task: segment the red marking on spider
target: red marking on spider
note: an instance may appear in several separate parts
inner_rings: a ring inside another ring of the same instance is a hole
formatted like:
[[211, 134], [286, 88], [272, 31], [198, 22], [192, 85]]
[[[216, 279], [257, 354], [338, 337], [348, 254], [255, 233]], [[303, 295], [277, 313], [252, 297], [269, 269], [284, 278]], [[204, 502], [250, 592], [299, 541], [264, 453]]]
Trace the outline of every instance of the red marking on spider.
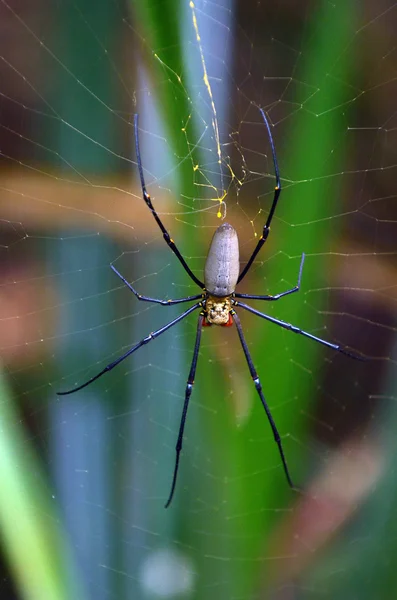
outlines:
[[[220, 326], [225, 327], [229, 327], [233, 325], [233, 319], [231, 314], [229, 314], [229, 317], [228, 322]], [[203, 322], [203, 327], [210, 327], [215, 324], [209, 322], [205, 319]]]
[[231, 314], [229, 314], [229, 319], [227, 323], [221, 326], [225, 327], [229, 327], [233, 325], [233, 319]]

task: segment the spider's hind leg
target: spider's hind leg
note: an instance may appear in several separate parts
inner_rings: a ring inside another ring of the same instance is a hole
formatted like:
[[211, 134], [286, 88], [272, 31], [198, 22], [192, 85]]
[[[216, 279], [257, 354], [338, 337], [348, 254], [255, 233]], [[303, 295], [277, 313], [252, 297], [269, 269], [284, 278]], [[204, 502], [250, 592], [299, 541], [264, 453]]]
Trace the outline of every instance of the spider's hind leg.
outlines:
[[205, 317], [202, 311], [199, 316], [197, 328], [196, 338], [192, 361], [185, 391], [185, 397], [178, 436], [176, 447], [176, 456], [173, 476], [170, 493], [167, 501], [165, 505], [165, 509], [169, 507], [172, 501], [175, 490], [179, 466], [180, 456], [182, 448], [184, 431], [188, 407], [190, 398], [193, 388], [197, 364], [200, 345], [202, 328]]
[[235, 306], [239, 306], [245, 310], [279, 326], [287, 330], [305, 337], [334, 350], [357, 360], [365, 361], [369, 359], [348, 349], [341, 345], [330, 342], [303, 330], [296, 326], [261, 312], [241, 302], [235, 301]]
[[245, 356], [252, 379], [265, 411], [274, 436], [274, 439], [277, 445], [282, 462], [284, 471], [289, 485], [292, 489], [299, 491], [301, 489], [294, 484], [290, 475], [286, 459], [284, 452], [280, 435], [263, 393], [261, 383], [251, 357], [243, 332], [240, 320], [235, 311], [233, 311], [232, 315], [235, 322], [240, 340]]
[[62, 396], [74, 393], [86, 387], [101, 377], [106, 373], [112, 370], [141, 347], [147, 344], [181, 321], [195, 310], [199, 308], [202, 304], [198, 303], [188, 308], [184, 313], [183, 313], [165, 325], [148, 335], [132, 347], [120, 357], [110, 363], [98, 373], [82, 384], [77, 387], [71, 389], [64, 392], [57, 392], [57, 395]]

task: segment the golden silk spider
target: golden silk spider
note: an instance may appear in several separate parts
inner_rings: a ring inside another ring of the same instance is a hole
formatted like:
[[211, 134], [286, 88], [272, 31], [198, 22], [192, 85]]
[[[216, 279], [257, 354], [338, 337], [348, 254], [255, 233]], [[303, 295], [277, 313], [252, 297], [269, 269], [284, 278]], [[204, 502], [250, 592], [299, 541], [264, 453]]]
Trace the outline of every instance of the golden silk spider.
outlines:
[[57, 394], [64, 395], [74, 393], [86, 387], [111, 370], [140, 348], [165, 332], [195, 311], [200, 310], [192, 361], [185, 391], [185, 396], [176, 447], [176, 458], [170, 492], [165, 507], [168, 508], [173, 498], [176, 484], [185, 425], [189, 402], [193, 387], [201, 339], [202, 327], [208, 325], [230, 326], [235, 324], [251, 376], [272, 430], [279, 452], [286, 478], [290, 487], [296, 489], [289, 472], [280, 436], [266, 400], [244, 336], [240, 320], [235, 308], [239, 307], [266, 320], [276, 324], [287, 330], [311, 339], [334, 350], [356, 359], [364, 358], [337, 344], [329, 342], [302, 330], [298, 327], [263, 313], [240, 301], [242, 299], [265, 301], [276, 301], [285, 296], [299, 291], [305, 256], [302, 254], [297, 283], [294, 287], [276, 295], [249, 295], [235, 292], [235, 288], [247, 274], [262, 246], [267, 240], [281, 190], [279, 170], [273, 138], [268, 120], [263, 110], [259, 109], [269, 136], [276, 181], [272, 205], [261, 235], [247, 263], [240, 272], [238, 239], [236, 230], [226, 222], [220, 225], [215, 232], [207, 256], [204, 273], [204, 282], [197, 278], [190, 268], [163, 224], [154, 207], [145, 183], [140, 153], [138, 129], [138, 114], [134, 116], [135, 145], [139, 175], [144, 200], [160, 229], [167, 244], [177, 257], [187, 274], [200, 287], [200, 294], [172, 300], [162, 300], [141, 295], [134, 288], [112, 264], [111, 267], [114, 272], [133, 293], [138, 300], [168, 306], [188, 302], [195, 302], [186, 311], [133, 346], [123, 355], [109, 364], [101, 371], [84, 383], [72, 389]]

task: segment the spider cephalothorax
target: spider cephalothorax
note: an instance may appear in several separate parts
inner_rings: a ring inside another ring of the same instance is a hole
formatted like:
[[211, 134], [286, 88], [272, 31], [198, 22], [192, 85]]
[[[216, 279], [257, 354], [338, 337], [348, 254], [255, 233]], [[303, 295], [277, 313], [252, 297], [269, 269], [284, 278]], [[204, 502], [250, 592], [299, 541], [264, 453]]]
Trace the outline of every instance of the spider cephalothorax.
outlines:
[[230, 312], [232, 305], [230, 297], [216, 297], [209, 295], [205, 301], [205, 310], [204, 312], [206, 320], [206, 324], [211, 325], [219, 325], [223, 326], [232, 324], [232, 320]]
[[174, 494], [188, 406], [194, 383], [203, 325], [213, 325], [226, 326], [235, 324], [248, 367], [257, 392], [265, 411], [277, 445], [286, 477], [290, 487], [295, 487], [290, 476], [280, 436], [263, 393], [261, 384], [250, 354], [239, 317], [234, 308], [239, 307], [266, 320], [276, 324], [287, 330], [311, 339], [335, 350], [356, 358], [362, 358], [350, 352], [339, 345], [331, 343], [286, 322], [259, 311], [240, 301], [240, 298], [263, 301], [275, 301], [285, 296], [299, 291], [304, 260], [303, 254], [296, 286], [276, 295], [257, 295], [236, 293], [235, 289], [248, 272], [262, 246], [266, 242], [281, 190], [279, 171], [270, 126], [263, 110], [259, 108], [269, 136], [276, 179], [273, 201], [261, 235], [247, 263], [240, 273], [238, 240], [236, 231], [230, 224], [224, 223], [216, 229], [207, 257], [203, 282], [193, 273], [163, 224], [154, 207], [146, 188], [140, 154], [138, 134], [138, 114], [134, 118], [136, 154], [143, 198], [160, 229], [167, 244], [175, 254], [189, 276], [200, 289], [200, 294], [173, 300], [164, 300], [148, 297], [138, 293], [130, 283], [111, 265], [115, 273], [140, 301], [156, 303], [164, 306], [168, 306], [191, 301], [196, 302], [176, 318], [144, 338], [86, 382], [70, 390], [58, 393], [61, 395], [73, 393], [87, 386], [114, 368], [137, 350], [165, 332], [196, 310], [200, 309], [192, 361], [185, 391], [185, 397], [176, 448], [176, 458], [170, 493], [165, 506], [169, 507]]

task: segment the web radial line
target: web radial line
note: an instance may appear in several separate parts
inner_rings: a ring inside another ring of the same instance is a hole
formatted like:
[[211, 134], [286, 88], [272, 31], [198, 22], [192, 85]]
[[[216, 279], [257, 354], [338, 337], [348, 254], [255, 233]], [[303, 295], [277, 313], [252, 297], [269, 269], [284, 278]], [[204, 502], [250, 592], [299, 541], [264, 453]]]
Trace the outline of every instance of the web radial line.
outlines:
[[291, 324], [275, 318], [256, 310], [248, 305], [235, 300], [234, 304], [252, 313], [285, 329], [313, 340], [323, 345], [355, 359], [364, 361], [366, 358], [344, 348], [343, 346], [329, 342], [305, 331]]
[[304, 252], [302, 255], [297, 284], [292, 288], [286, 291], [280, 293], [276, 295], [253, 295], [247, 294], [235, 293], [234, 297], [254, 300], [275, 301], [285, 296], [299, 291], [300, 289], [302, 273], [305, 257]]
[[202, 328], [204, 317], [201, 313], [199, 316], [195, 343], [192, 361], [185, 391], [185, 397], [182, 414], [176, 447], [176, 457], [171, 488], [168, 499], [165, 505], [165, 509], [169, 507], [172, 501], [174, 495], [179, 467], [180, 455], [183, 443], [183, 437], [187, 413], [190, 398], [193, 388], [197, 364], [200, 345]]
[[199, 302], [188, 309], [183, 313], [167, 324], [154, 332], [151, 333], [131, 348], [123, 355], [114, 361], [108, 364], [104, 369], [84, 383], [77, 387], [64, 392], [56, 392], [59, 396], [71, 394], [76, 392], [86, 387], [114, 368], [141, 347], [145, 345], [157, 337], [182, 320], [195, 310], [201, 306]]
[[134, 294], [138, 300], [148, 302], [155, 303], [159, 304], [163, 306], [169, 306], [186, 302], [198, 300], [198, 299], [202, 298], [202, 294], [199, 294], [178, 299], [174, 299], [166, 300], [157, 299], [145, 296], [137, 292], [129, 282], [119, 272], [114, 266], [115, 265], [110, 265], [115, 274], [121, 279], [124, 283]]
[[262, 108], [258, 107], [265, 124], [270, 142], [274, 167], [276, 182], [272, 205], [261, 236], [252, 254], [244, 268], [240, 274], [237, 283], [239, 283], [245, 276], [251, 267], [258, 253], [265, 242], [266, 241], [270, 231], [270, 227], [276, 208], [281, 191], [281, 184], [278, 163], [273, 139], [269, 122]]
[[157, 223], [163, 234], [164, 239], [170, 248], [178, 258], [186, 272], [190, 277], [200, 288], [204, 288], [204, 284], [196, 277], [189, 267], [176, 245], [174, 241], [170, 236], [167, 230], [164, 226], [153, 205], [149, 194], [147, 191], [143, 173], [140, 151], [138, 129], [138, 114], [134, 114], [135, 145], [138, 167], [143, 197], [145, 202], [151, 211], [155, 220]]
[[289, 486], [293, 489], [299, 489], [293, 482], [290, 475], [281, 440], [279, 433], [263, 393], [261, 384], [256, 370], [253, 363], [243, 332], [240, 320], [235, 311], [233, 311], [232, 315], [237, 328], [238, 333], [248, 366], [252, 378], [257, 392], [264, 408], [276, 442], [282, 462], [284, 470]]

